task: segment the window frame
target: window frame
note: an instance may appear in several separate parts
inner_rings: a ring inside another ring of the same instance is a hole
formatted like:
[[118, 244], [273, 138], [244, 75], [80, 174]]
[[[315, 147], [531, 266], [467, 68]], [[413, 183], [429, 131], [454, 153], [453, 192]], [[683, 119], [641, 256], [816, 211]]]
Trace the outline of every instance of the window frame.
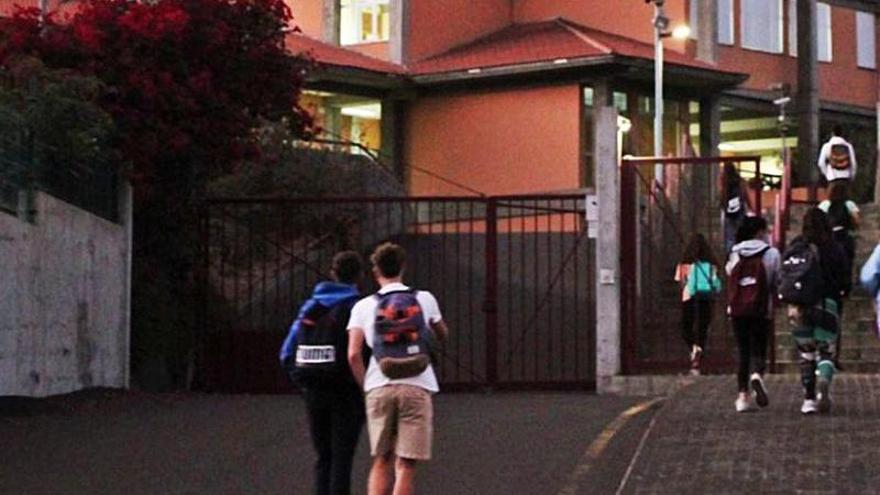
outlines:
[[[748, 0], [741, 0], [740, 7], [740, 44], [743, 49], [778, 55], [784, 54], [784, 37], [783, 30], [785, 29], [784, 22], [784, 6], [782, 0], [776, 0], [777, 5], [778, 19], [777, 23], [778, 25], [777, 48], [769, 48], [757, 46], [751, 46], [747, 44], [747, 18], [748, 18], [745, 6]], [[767, 2], [774, 0], [761, 0]]]
[[[817, 58], [818, 62], [833, 63], [833, 11], [829, 4], [821, 2], [817, 2], [816, 6], [817, 10], [816, 26], [817, 32]], [[823, 54], [820, 43], [823, 32], [827, 34], [827, 52]], [[822, 22], [823, 12], [827, 12], [827, 25], [823, 30]]]
[[[817, 61], [825, 63], [833, 63], [833, 13], [831, 5], [823, 2], [817, 2]], [[788, 54], [793, 57], [798, 57], [797, 4], [797, 0], [788, 0], [788, 15], [789, 19], [788, 34]], [[819, 25], [821, 15], [820, 11], [826, 11], [828, 15], [827, 29], [823, 31], [827, 34], [827, 53], [823, 55], [819, 45], [819, 39], [822, 35], [822, 29]]]
[[[716, 21], [717, 33], [717, 40], [718, 44], [729, 46], [735, 46], [736, 42], [736, 34], [734, 18], [735, 18], [734, 9], [734, 0], [718, 0], [717, 7], [717, 17]], [[729, 33], [729, 39], [722, 39], [722, 33]], [[727, 30], [723, 30], [722, 26], [726, 20]], [[726, 19], [722, 15], [726, 14]]]
[[[876, 15], [870, 12], [856, 11], [856, 55], [857, 67], [864, 69], [873, 70], [877, 70]], [[870, 29], [869, 33], [870, 47], [871, 50], [870, 65], [864, 65], [862, 62], [863, 33], [862, 29]], [[870, 20], [870, 27], [863, 27], [862, 20], [865, 19]]]
[[[391, 0], [339, 0], [339, 14], [340, 18], [339, 27], [339, 44], [342, 46], [349, 46], [376, 43], [381, 43], [390, 41], [390, 29], [389, 27], [388, 37], [384, 38], [380, 35], [374, 38], [368, 39], [363, 39], [364, 33], [362, 19], [364, 12], [371, 12], [374, 25], [377, 32], [381, 32], [381, 18], [380, 7], [384, 5], [388, 7], [389, 17], [391, 13]], [[353, 29], [352, 36], [345, 36], [345, 31], [344, 26], [346, 17], [350, 17], [349, 22]], [[350, 13], [346, 16], [345, 9], [350, 9]]]

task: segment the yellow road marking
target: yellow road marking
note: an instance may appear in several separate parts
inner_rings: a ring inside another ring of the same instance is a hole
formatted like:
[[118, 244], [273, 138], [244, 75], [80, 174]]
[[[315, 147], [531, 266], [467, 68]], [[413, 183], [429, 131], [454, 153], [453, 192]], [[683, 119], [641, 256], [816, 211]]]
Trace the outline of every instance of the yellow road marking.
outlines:
[[572, 472], [565, 486], [559, 491], [557, 495], [576, 495], [580, 481], [591, 470], [593, 465], [599, 458], [615, 435], [634, 417], [660, 404], [665, 399], [658, 398], [646, 401], [631, 407], [621, 413], [610, 423], [604, 429], [591, 443]]

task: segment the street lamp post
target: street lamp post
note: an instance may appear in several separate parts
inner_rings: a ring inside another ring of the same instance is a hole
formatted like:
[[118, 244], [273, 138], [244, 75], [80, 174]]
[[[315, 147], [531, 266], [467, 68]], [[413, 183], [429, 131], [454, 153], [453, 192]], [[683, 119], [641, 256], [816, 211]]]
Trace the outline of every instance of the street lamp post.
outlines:
[[[663, 119], [664, 107], [663, 84], [664, 56], [663, 39], [672, 36], [681, 39], [688, 38], [691, 29], [683, 25], [676, 28], [672, 31], [668, 30], [670, 22], [669, 18], [665, 15], [664, 6], [665, 0], [645, 0], [646, 3], [654, 2], [655, 14], [653, 21], [655, 36], [655, 87], [654, 106], [655, 110], [654, 121], [654, 157], [663, 157]], [[655, 181], [661, 186], [663, 182], [663, 166], [658, 163], [655, 167]]]
[[[654, 156], [659, 157], [663, 156], [663, 74], [664, 60], [663, 39], [669, 35], [667, 31], [669, 20], [664, 13], [664, 0], [654, 0], [655, 6], [655, 14], [653, 22], [655, 30], [655, 92], [654, 139]], [[662, 182], [662, 176], [657, 176], [658, 182]], [[661, 173], [663, 169], [658, 169]]]

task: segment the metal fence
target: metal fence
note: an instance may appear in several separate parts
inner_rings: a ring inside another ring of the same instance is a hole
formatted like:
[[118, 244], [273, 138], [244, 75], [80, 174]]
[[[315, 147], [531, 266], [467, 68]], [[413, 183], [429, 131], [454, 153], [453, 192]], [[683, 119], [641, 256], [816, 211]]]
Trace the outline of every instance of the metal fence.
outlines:
[[119, 222], [119, 185], [120, 177], [116, 164], [99, 159], [86, 163], [69, 160], [69, 154], [62, 150], [36, 143], [21, 133], [0, 137], [0, 210], [15, 214], [23, 211], [28, 216], [34, 215], [31, 192], [39, 190], [112, 222]]
[[[379, 243], [388, 239], [404, 246], [408, 253], [406, 283], [436, 295], [452, 334], [440, 351], [436, 368], [444, 388], [592, 388], [594, 384], [595, 325], [592, 240], [586, 237], [583, 195], [560, 196], [289, 199], [213, 199], [204, 203], [202, 218], [202, 278], [204, 298], [198, 360], [206, 387], [213, 390], [270, 392], [290, 390], [277, 364], [278, 349], [297, 310], [317, 282], [324, 279], [333, 253], [352, 248], [366, 255]], [[369, 281], [361, 288], [365, 295], [377, 289]]]
[[[722, 265], [726, 257], [722, 219], [716, 183], [721, 163], [753, 163], [757, 179], [749, 182], [751, 203], [758, 212], [762, 210], [761, 200], [763, 184], [759, 157], [725, 157], [719, 158], [623, 159], [621, 171], [622, 300], [623, 356], [624, 372], [628, 374], [679, 372], [689, 369], [688, 351], [682, 339], [681, 306], [681, 287], [673, 280], [676, 268], [692, 233], [702, 233], [707, 238], [717, 261]], [[736, 361], [736, 345], [726, 317], [726, 290], [713, 303], [713, 311], [703, 369], [709, 372], [732, 372]], [[771, 362], [773, 357], [771, 332]]]

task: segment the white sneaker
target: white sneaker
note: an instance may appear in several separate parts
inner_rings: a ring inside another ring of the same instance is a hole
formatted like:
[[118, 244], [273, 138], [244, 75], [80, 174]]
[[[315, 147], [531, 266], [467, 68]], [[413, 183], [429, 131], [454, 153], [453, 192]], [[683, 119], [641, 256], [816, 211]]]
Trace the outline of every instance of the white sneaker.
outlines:
[[744, 394], [740, 394], [736, 399], [735, 404], [736, 412], [740, 413], [756, 411], [757, 408], [749, 396]]
[[807, 415], [815, 414], [818, 410], [818, 405], [816, 400], [805, 399], [802, 405], [801, 410], [802, 414]]
[[818, 383], [819, 392], [817, 393], [818, 405], [818, 411], [824, 414], [829, 413], [831, 409], [831, 401], [829, 389], [830, 388], [830, 384], [828, 380], [820, 379]]
[[757, 405], [761, 407], [767, 407], [769, 404], [769, 399], [766, 387], [760, 374], [756, 373], [752, 373], [750, 380], [750, 383], [755, 394]]

